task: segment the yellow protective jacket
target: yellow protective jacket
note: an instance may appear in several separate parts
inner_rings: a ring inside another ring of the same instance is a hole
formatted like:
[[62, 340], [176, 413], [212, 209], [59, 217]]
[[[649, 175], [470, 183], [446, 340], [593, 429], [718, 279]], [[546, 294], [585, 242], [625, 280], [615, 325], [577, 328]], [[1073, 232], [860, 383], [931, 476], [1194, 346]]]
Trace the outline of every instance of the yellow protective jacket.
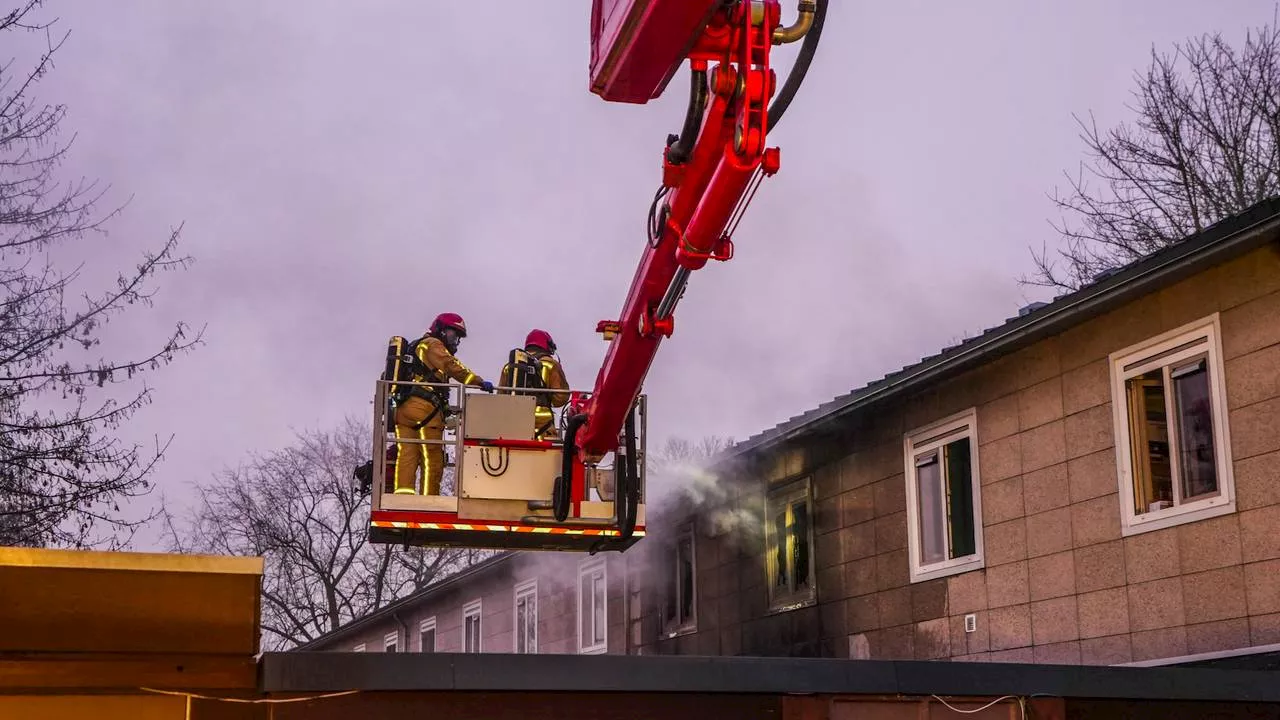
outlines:
[[428, 336], [416, 346], [415, 353], [419, 361], [433, 372], [436, 377], [428, 377], [415, 373], [413, 382], [443, 382], [450, 378], [465, 385], [480, 386], [484, 379], [472, 371], [447, 349], [443, 341], [436, 337]]

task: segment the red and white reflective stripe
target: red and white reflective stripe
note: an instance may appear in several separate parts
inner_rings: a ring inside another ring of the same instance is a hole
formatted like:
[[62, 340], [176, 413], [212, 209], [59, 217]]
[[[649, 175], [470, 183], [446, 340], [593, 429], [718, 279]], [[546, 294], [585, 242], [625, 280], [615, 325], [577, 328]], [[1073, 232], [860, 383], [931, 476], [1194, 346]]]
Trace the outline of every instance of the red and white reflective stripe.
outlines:
[[[559, 535], [616, 536], [621, 534], [619, 530], [606, 528], [573, 528], [517, 525], [442, 523], [395, 521], [373, 520], [370, 524], [375, 527], [410, 529], [478, 531], [536, 533]], [[643, 536], [645, 533], [643, 529], [638, 528], [632, 534], [636, 536]]]

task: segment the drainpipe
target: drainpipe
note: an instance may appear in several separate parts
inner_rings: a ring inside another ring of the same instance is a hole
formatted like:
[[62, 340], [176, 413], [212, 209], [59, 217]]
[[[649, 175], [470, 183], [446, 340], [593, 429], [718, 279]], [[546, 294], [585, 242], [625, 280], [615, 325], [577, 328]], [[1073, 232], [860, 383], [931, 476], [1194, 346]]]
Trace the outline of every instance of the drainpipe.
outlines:
[[392, 616], [403, 632], [403, 635], [405, 642], [402, 652], [409, 652], [410, 639], [408, 626], [401, 617], [398, 611], [393, 611]]

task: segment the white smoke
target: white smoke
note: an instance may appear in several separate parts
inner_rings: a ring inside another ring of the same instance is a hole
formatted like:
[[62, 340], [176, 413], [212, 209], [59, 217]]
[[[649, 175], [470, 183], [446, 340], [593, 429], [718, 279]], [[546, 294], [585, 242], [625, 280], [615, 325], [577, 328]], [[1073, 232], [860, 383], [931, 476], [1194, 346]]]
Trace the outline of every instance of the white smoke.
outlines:
[[[659, 449], [647, 453], [645, 500], [648, 534], [638, 545], [622, 554], [604, 553], [610, 586], [616, 588], [625, 583], [628, 591], [624, 606], [632, 602], [631, 592], [640, 592], [641, 612], [647, 615], [658, 611], [675, 567], [669, 552], [673, 539], [668, 534], [687, 518], [696, 519], [698, 539], [713, 537], [731, 547], [749, 547], [762, 541], [764, 535], [762, 495], [735, 463], [717, 462], [721, 451], [732, 445], [731, 441], [710, 436], [697, 443], [682, 439], [668, 439]], [[552, 592], [567, 587], [577, 588], [581, 564], [591, 558], [582, 553], [573, 553], [526, 551], [520, 560], [522, 577], [536, 576], [543, 587]]]
[[732, 441], [709, 435], [697, 444], [681, 438], [670, 438], [658, 452], [649, 454], [646, 483], [647, 509], [651, 524], [662, 527], [664, 518], [692, 516], [697, 518], [703, 533], [712, 536], [727, 536], [747, 541], [755, 540], [763, 536], [762, 513], [758, 493], [744, 491], [741, 473], [735, 463], [718, 461], [718, 454], [732, 445]]

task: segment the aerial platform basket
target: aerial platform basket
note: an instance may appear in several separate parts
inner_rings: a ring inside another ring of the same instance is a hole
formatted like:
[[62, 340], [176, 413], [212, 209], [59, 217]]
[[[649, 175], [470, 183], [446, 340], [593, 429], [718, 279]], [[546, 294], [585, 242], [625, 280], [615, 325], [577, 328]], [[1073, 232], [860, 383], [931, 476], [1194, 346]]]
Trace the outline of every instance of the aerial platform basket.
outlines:
[[[580, 551], [625, 550], [645, 535], [644, 513], [646, 398], [640, 395], [618, 440], [618, 447], [593, 466], [584, 466], [572, 453], [566, 462], [563, 423], [556, 439], [538, 440], [534, 437], [535, 394], [551, 390], [499, 387], [491, 395], [450, 383], [394, 383], [379, 379], [374, 397], [372, 499], [369, 536], [372, 542], [424, 546]], [[394, 402], [391, 398], [395, 384], [432, 387], [447, 391], [452, 411], [441, 440], [397, 439], [394, 434]], [[438, 443], [450, 454], [440, 495], [424, 495], [425, 478], [417, 478], [415, 495], [393, 493], [397, 443], [424, 445]]]

